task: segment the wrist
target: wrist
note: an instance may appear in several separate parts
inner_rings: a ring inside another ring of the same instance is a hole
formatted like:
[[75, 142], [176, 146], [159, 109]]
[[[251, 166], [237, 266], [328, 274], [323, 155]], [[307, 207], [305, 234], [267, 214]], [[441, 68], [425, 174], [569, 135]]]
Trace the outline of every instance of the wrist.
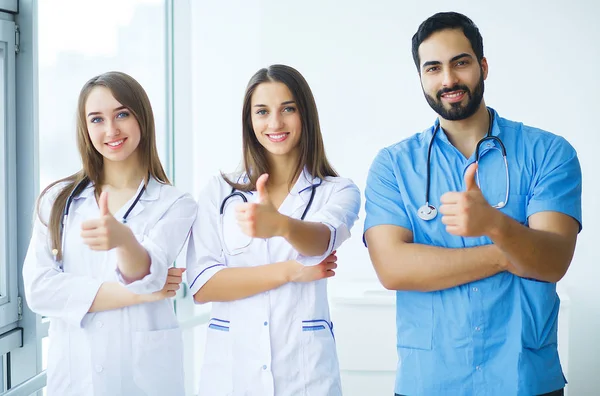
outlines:
[[137, 244], [137, 240], [131, 229], [125, 225], [121, 225], [124, 227], [122, 238], [119, 238], [119, 244], [115, 247], [120, 248], [124, 248], [130, 250]]
[[134, 299], [135, 304], [140, 304], [153, 301], [153, 295], [151, 294], [134, 294], [133, 301]]
[[278, 223], [279, 223], [278, 228], [277, 236], [278, 236], [282, 237], [289, 241], [289, 237], [291, 232], [291, 218], [285, 215], [280, 214], [279, 216], [280, 216]]
[[490, 248], [494, 249], [495, 260], [493, 260], [494, 266], [497, 272], [500, 272], [507, 271], [509, 262], [504, 253], [497, 245], [491, 243]]
[[486, 236], [493, 240], [493, 241], [502, 236], [505, 232], [507, 225], [507, 217], [499, 210], [495, 208], [491, 208], [491, 213], [489, 217], [488, 225], [487, 229], [484, 234]]
[[298, 266], [302, 264], [294, 260], [288, 260], [280, 263], [282, 268], [282, 280], [284, 284], [286, 284], [295, 281], [296, 276], [298, 272]]

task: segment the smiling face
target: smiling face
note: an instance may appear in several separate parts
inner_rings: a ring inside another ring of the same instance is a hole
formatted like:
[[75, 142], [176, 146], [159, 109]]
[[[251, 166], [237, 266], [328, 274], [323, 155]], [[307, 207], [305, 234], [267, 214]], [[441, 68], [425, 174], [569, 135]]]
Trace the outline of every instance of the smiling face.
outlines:
[[111, 161], [118, 162], [127, 160], [137, 155], [137, 150], [141, 137], [140, 125], [131, 111], [115, 99], [112, 93], [108, 88], [101, 86], [96, 86], [90, 92], [85, 105], [86, 124], [90, 139], [95, 149], [103, 156], [105, 161]]
[[251, 96], [251, 120], [254, 133], [258, 141], [265, 149], [268, 156], [286, 156], [295, 157], [297, 153], [302, 130], [302, 122], [295, 99], [286, 85], [280, 82], [266, 82], [258, 85]]
[[462, 120], [470, 117], [481, 107], [484, 91], [484, 81], [487, 77], [488, 66], [485, 57], [479, 63], [468, 39], [460, 29], [446, 29], [434, 33], [420, 44], [419, 51], [421, 84], [425, 97], [431, 108], [443, 118], [452, 121]]

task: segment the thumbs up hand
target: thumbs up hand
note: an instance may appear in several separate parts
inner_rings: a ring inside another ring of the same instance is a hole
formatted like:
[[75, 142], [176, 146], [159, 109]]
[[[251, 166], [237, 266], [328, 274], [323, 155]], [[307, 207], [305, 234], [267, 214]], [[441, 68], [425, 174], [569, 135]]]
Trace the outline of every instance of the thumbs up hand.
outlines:
[[100, 212], [100, 218], [88, 220], [83, 222], [81, 228], [81, 236], [84, 242], [90, 249], [100, 251], [106, 251], [120, 246], [125, 243], [133, 235], [131, 231], [128, 227], [117, 220], [110, 212], [108, 205], [108, 192], [103, 191], [98, 200], [98, 204]]
[[481, 191], [476, 181], [476, 177], [477, 171], [478, 166], [477, 163], [472, 163], [467, 169], [464, 176], [465, 186], [465, 191], [477, 191], [481, 193]]
[[99, 198], [98, 206], [99, 206], [101, 217], [111, 215], [108, 206], [108, 192], [102, 192]]
[[485, 199], [476, 181], [477, 164], [473, 163], [466, 170], [464, 177], [465, 185], [465, 191], [461, 192], [449, 192], [441, 196], [441, 202], [440, 213], [443, 214], [442, 223], [446, 225], [447, 232], [453, 235], [465, 237], [476, 237], [487, 235], [495, 223], [495, 217], [499, 212], [494, 209]]
[[283, 236], [286, 226], [288, 217], [279, 213], [277, 209], [272, 202], [267, 187], [268, 174], [263, 174], [257, 179], [256, 186], [258, 194], [258, 203], [245, 203], [239, 204], [236, 208], [236, 217], [239, 227], [246, 235], [256, 238], [270, 238], [276, 236]]

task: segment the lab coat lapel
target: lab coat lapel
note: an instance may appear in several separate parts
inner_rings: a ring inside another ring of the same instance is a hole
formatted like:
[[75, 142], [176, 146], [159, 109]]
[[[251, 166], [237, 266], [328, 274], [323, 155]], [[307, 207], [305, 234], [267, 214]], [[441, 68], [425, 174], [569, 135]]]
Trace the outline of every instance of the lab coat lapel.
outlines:
[[313, 178], [305, 168], [298, 178], [292, 189], [280, 207], [279, 212], [287, 216], [299, 219], [304, 211], [311, 195], [311, 188], [314, 183], [319, 184], [319, 178]]
[[[127, 216], [127, 221], [129, 221], [138, 215], [153, 201], [157, 200], [160, 195], [161, 184], [157, 180], [150, 176], [145, 190], [138, 201]], [[117, 212], [118, 216], [114, 216], [119, 220], [121, 220], [140, 192], [143, 186], [143, 182], [142, 182], [132, 199]]]
[[90, 182], [87, 187], [78, 195], [73, 198], [69, 212], [69, 217], [74, 216], [71, 218], [80, 217], [84, 221], [92, 218], [99, 217], [99, 210], [94, 193], [94, 185]]

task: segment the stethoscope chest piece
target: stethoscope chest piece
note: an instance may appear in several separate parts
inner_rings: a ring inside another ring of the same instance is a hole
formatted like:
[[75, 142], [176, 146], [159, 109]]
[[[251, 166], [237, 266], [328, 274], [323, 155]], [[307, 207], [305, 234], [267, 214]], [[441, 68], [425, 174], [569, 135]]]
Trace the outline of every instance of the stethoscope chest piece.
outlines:
[[418, 216], [423, 220], [428, 221], [434, 219], [437, 215], [437, 210], [434, 206], [429, 204], [425, 204], [418, 209]]

